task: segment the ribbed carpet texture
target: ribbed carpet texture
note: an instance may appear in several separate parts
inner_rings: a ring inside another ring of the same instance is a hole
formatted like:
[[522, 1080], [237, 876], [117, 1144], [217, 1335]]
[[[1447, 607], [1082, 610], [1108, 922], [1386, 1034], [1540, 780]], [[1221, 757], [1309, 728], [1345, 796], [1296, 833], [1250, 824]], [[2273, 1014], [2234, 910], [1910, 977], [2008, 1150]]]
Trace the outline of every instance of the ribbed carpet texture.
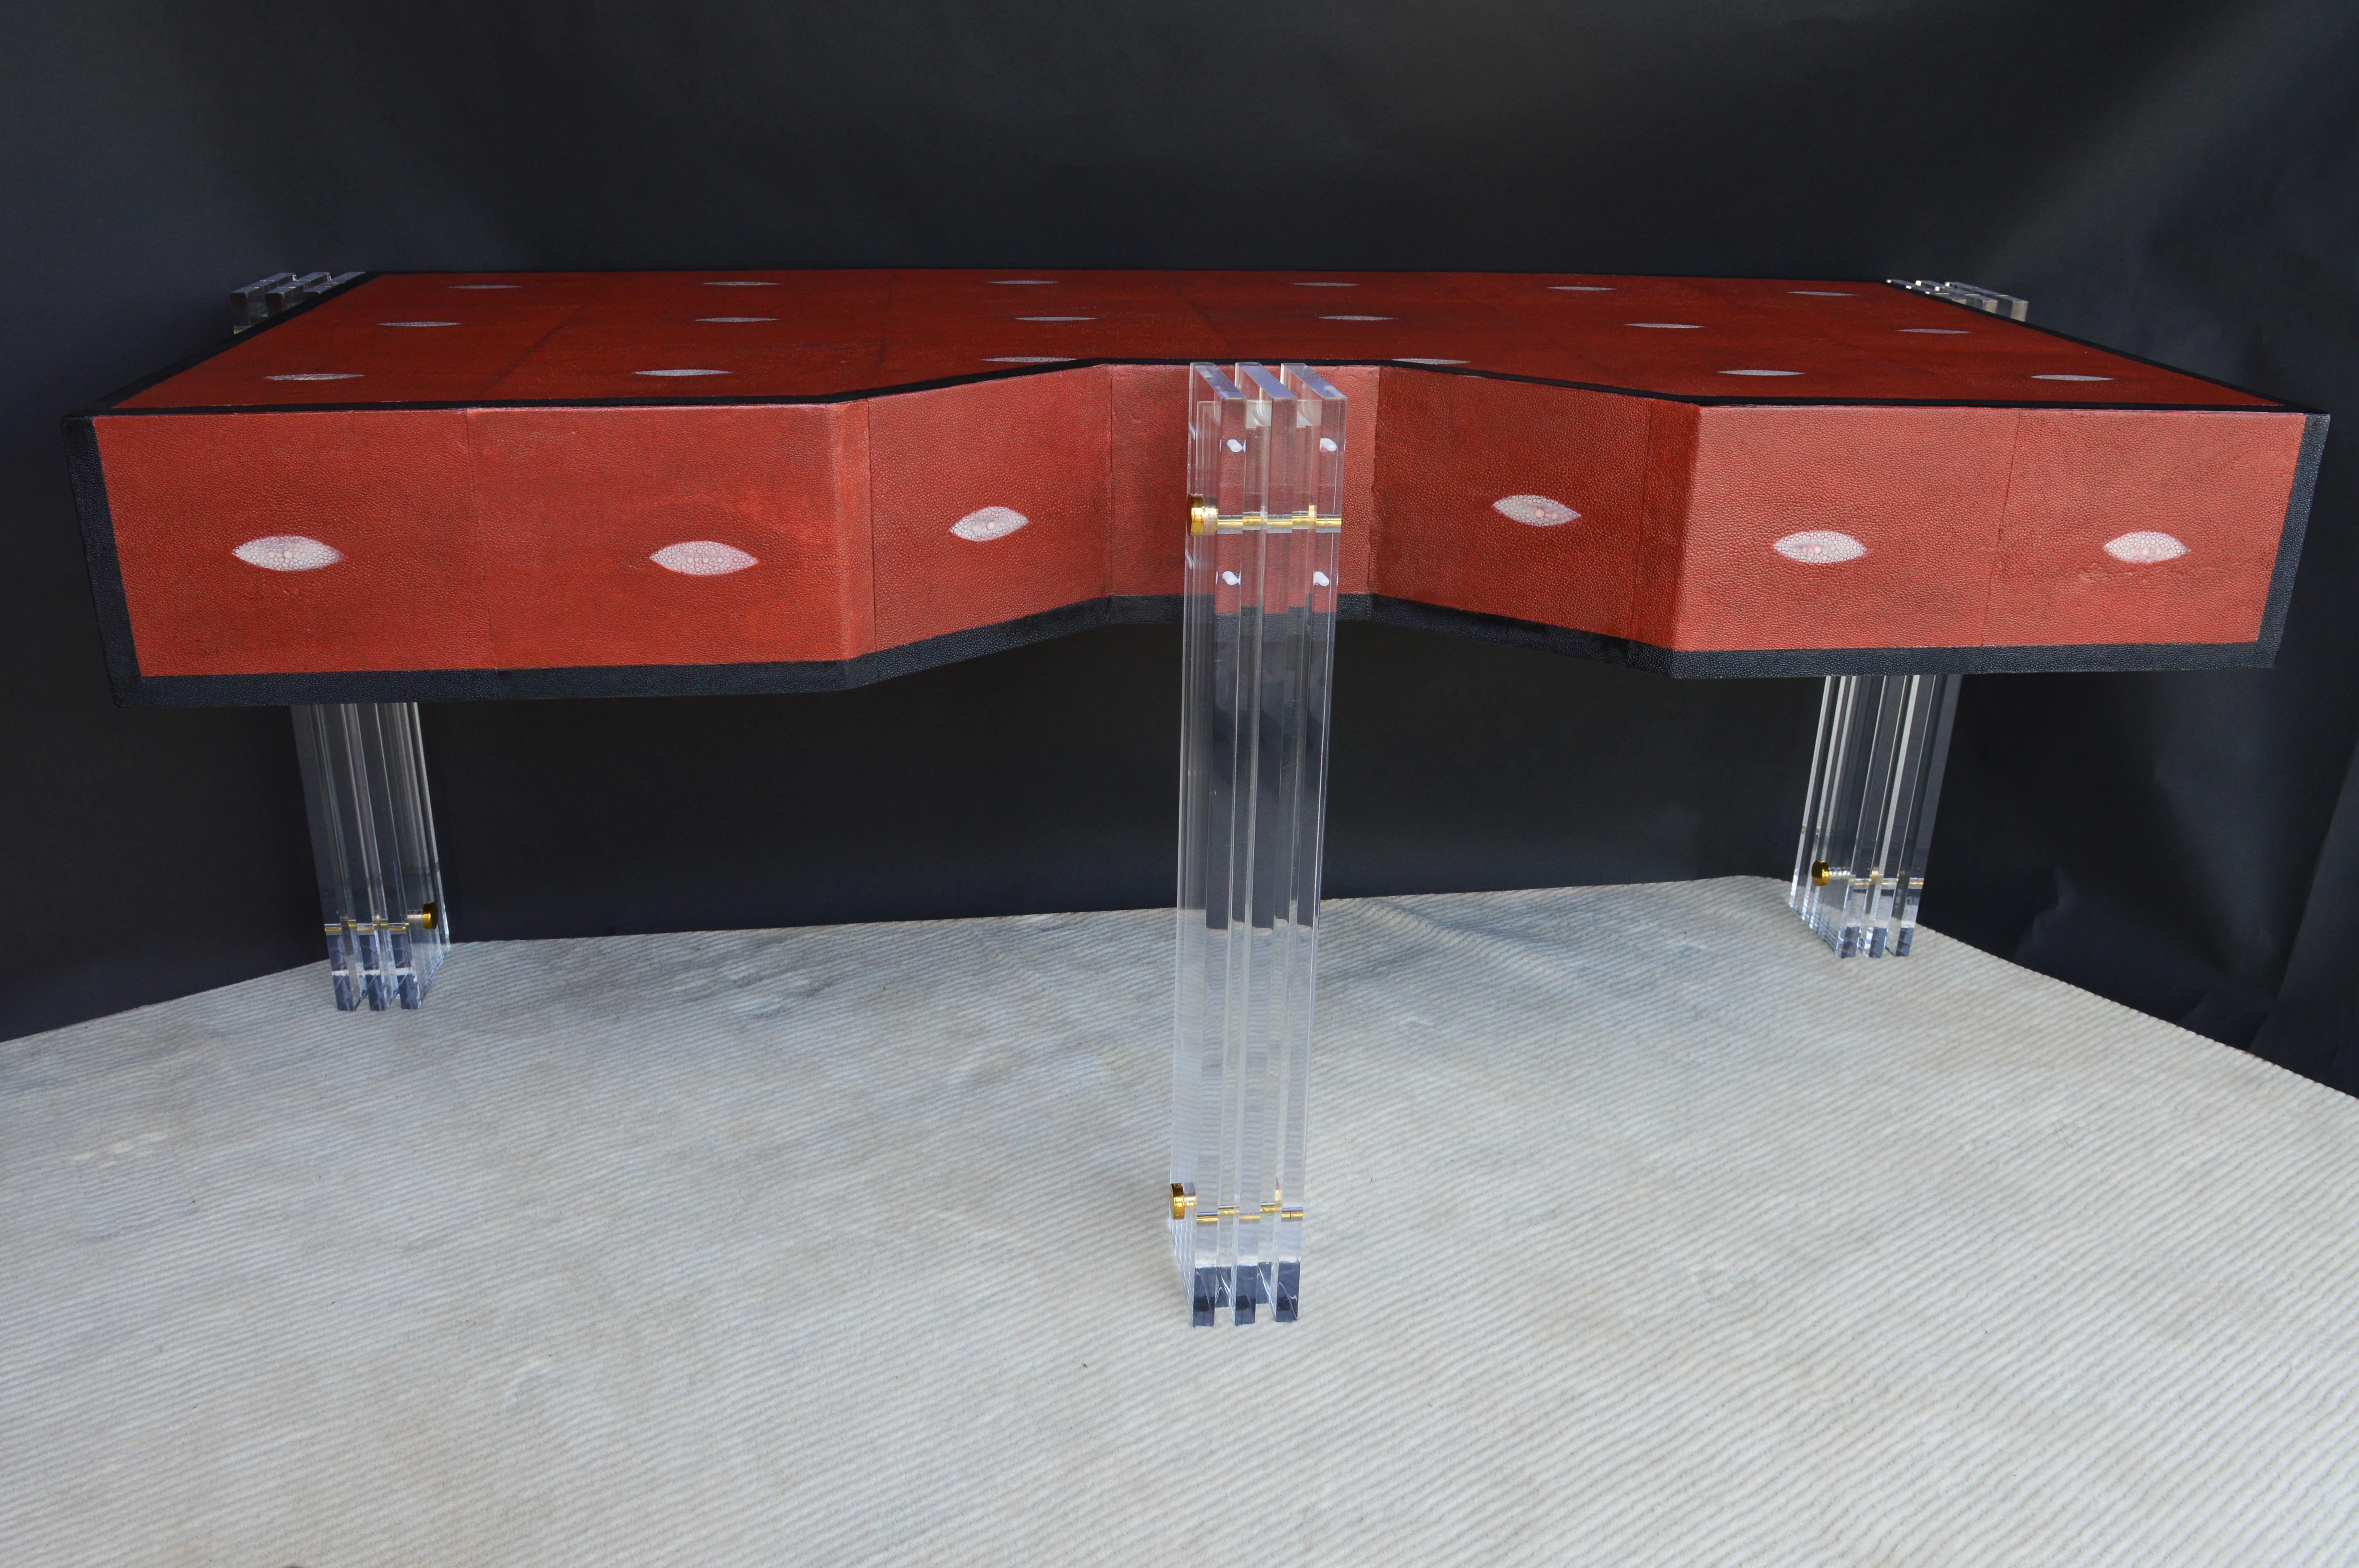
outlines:
[[299, 1568], [495, 1564], [1223, 1563], [2347, 1563], [2359, 1562], [2359, 1101], [1930, 934], [1907, 961], [1835, 960], [1784, 908], [1780, 885], [1747, 881], [1331, 903], [1321, 965], [1302, 1322], [1190, 1330], [1166, 1234], [1172, 915], [1165, 911], [459, 946], [422, 1013], [337, 1016], [314, 967], [0, 1046], [0, 1563]]

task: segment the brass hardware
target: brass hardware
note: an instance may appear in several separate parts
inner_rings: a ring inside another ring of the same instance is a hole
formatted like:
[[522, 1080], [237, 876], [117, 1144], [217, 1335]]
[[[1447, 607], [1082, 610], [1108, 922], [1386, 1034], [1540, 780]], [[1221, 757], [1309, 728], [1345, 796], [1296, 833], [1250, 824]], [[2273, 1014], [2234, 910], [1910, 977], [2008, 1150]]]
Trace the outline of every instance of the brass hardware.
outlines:
[[1810, 871], [1810, 881], [1815, 886], [1826, 886], [1830, 879], [1830, 870], [1829, 863], [1823, 860], [1813, 861]]
[[1292, 515], [1273, 517], [1258, 513], [1225, 517], [1220, 515], [1216, 505], [1199, 494], [1190, 496], [1190, 527], [1192, 534], [1213, 532], [1235, 533], [1256, 529], [1308, 528], [1337, 531], [1343, 526], [1340, 515], [1320, 514], [1314, 507]]
[[438, 917], [438, 911], [436, 902], [427, 900], [422, 905], [419, 919], [424, 928], [430, 931], [436, 927]]
[[1172, 1183], [1170, 1188], [1171, 1217], [1174, 1221], [1186, 1219], [1192, 1212], [1194, 1202], [1193, 1195], [1186, 1193], [1181, 1184]]
[[1301, 1221], [1304, 1217], [1304, 1211], [1300, 1209], [1280, 1210], [1279, 1217], [1283, 1220]]

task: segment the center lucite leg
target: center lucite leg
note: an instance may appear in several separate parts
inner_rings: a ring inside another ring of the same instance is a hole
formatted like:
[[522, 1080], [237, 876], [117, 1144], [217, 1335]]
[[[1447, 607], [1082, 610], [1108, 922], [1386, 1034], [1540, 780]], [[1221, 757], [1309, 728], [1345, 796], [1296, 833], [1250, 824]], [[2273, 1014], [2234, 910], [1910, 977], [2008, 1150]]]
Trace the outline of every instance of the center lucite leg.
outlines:
[[1190, 368], [1190, 502], [1186, 561], [1170, 1228], [1193, 1324], [1293, 1322], [1299, 1312], [1304, 1211], [1304, 1135], [1340, 537], [1345, 397], [1305, 364], [1236, 364], [1232, 374], [1207, 363]]

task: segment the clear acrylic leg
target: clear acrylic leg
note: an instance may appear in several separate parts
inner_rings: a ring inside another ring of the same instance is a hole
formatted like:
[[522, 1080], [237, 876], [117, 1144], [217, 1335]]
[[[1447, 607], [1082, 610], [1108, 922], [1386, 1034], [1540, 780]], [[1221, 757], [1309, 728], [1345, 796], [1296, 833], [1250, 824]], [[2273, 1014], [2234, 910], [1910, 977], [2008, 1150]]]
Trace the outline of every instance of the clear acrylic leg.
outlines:
[[1232, 374], [1206, 363], [1190, 370], [1190, 506], [1186, 566], [1170, 1227], [1193, 1323], [1293, 1321], [1299, 1314], [1304, 1189], [1304, 1134], [1338, 568], [1345, 398], [1308, 366], [1238, 364]]
[[1911, 949], [1960, 676], [1921, 675], [1832, 676], [1826, 681], [1789, 903], [1840, 957], [1908, 956]]
[[336, 1004], [342, 1011], [420, 1007], [451, 945], [449, 913], [442, 888], [416, 704], [336, 704], [291, 707], [322, 905], [324, 932]]

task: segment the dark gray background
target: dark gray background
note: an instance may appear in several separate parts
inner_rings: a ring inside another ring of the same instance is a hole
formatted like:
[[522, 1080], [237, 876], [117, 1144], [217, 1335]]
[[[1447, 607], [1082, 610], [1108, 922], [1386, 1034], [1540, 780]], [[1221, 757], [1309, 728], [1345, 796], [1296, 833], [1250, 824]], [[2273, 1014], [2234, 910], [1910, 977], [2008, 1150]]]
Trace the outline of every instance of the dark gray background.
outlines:
[[[472, 4], [391, 7], [209, 4], [15, 6], [0, 81], [5, 145], [5, 700], [0, 799], [13, 870], [0, 952], [0, 1036], [316, 959], [316, 906], [284, 710], [117, 711], [109, 703], [56, 423], [60, 413], [221, 337], [226, 288], [273, 270], [851, 265], [1451, 267], [1972, 280], [2030, 297], [2038, 322], [2335, 412], [2359, 410], [2359, 7], [2291, 4]], [[476, 938], [1152, 904], [1171, 896], [1177, 634], [1158, 627], [1102, 632], [840, 696], [431, 707], [425, 719], [457, 932]], [[2332, 440], [2281, 658], [2274, 672], [1973, 677], [1966, 683], [1924, 913], [1937, 928], [2346, 1087], [2359, 1088], [2359, 799], [2348, 781], [2359, 712], [2353, 471]], [[1815, 682], [1690, 683], [1365, 625], [1344, 628], [1337, 681], [1330, 894], [1787, 872], [1815, 707]]]

